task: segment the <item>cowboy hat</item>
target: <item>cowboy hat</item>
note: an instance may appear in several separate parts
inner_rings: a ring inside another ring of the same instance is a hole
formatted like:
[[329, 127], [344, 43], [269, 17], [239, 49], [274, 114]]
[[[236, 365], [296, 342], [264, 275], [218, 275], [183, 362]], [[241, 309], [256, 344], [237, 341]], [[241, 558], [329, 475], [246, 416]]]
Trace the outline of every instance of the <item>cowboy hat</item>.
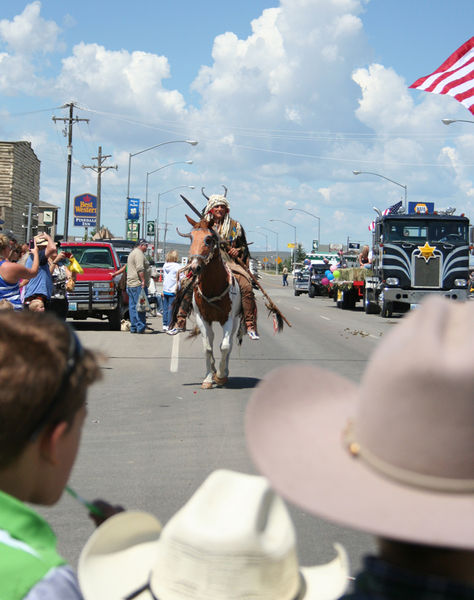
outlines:
[[265, 478], [219, 469], [210, 475], [180, 511], [161, 529], [160, 523], [151, 515], [139, 512], [126, 512], [115, 515], [98, 528], [87, 542], [80, 556], [78, 570], [79, 581], [85, 600], [115, 600], [135, 597], [139, 600], [154, 597], [164, 600], [296, 600], [331, 599], [343, 594], [348, 582], [348, 567], [346, 554], [342, 546], [336, 546], [337, 557], [328, 564], [298, 569], [294, 529], [284, 502], [273, 492]]
[[432, 297], [395, 327], [380, 343], [370, 360], [359, 385], [331, 372], [311, 366], [284, 367], [269, 374], [254, 391], [246, 412], [246, 433], [249, 450], [258, 468], [281, 495], [317, 516], [390, 539], [462, 549], [474, 549], [474, 303], [465, 303]]

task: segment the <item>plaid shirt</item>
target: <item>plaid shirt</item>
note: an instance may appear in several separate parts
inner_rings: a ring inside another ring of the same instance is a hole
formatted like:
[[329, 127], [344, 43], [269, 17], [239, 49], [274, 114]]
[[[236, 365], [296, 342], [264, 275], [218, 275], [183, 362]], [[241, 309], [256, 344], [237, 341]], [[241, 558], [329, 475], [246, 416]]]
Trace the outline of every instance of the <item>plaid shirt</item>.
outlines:
[[353, 592], [343, 596], [340, 600], [461, 600], [474, 599], [474, 586], [455, 582], [446, 578], [414, 573], [394, 566], [378, 558], [370, 556], [364, 559], [364, 570], [356, 577]]

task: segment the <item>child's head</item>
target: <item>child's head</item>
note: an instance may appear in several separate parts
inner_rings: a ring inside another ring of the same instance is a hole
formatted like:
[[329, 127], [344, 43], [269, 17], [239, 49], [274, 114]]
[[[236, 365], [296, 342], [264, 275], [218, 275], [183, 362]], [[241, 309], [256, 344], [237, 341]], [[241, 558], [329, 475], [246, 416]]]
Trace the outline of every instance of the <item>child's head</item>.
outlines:
[[166, 262], [178, 262], [179, 256], [177, 251], [175, 250], [170, 250], [166, 255]]
[[63, 322], [48, 313], [36, 314], [26, 311], [17, 312], [1, 311], [0, 317], [0, 475], [19, 469], [19, 478], [30, 468], [44, 471], [38, 479], [40, 486], [31, 486], [32, 496], [25, 498], [33, 502], [48, 504], [54, 503], [61, 494], [75, 460], [85, 413], [87, 387], [100, 377], [99, 365], [94, 355], [88, 350], [83, 349], [73, 330]]

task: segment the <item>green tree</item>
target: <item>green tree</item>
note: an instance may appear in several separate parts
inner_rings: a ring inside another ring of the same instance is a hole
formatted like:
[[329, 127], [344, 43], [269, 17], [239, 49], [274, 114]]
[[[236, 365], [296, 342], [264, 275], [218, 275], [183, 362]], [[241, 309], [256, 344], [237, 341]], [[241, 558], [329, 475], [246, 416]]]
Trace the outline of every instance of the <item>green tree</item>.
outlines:
[[296, 250], [295, 262], [297, 262], [302, 263], [305, 259], [307, 254], [301, 243], [298, 243]]

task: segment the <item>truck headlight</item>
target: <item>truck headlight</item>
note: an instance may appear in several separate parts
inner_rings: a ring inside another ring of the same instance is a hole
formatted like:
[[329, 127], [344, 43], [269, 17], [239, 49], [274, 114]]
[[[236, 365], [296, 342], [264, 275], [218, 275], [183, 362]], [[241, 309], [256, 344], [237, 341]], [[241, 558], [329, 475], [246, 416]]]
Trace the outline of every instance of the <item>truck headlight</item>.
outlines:
[[467, 287], [467, 280], [465, 279], [455, 279], [454, 282], [455, 287]]
[[395, 277], [390, 277], [386, 279], [386, 284], [390, 286], [395, 286], [399, 285], [399, 279]]

